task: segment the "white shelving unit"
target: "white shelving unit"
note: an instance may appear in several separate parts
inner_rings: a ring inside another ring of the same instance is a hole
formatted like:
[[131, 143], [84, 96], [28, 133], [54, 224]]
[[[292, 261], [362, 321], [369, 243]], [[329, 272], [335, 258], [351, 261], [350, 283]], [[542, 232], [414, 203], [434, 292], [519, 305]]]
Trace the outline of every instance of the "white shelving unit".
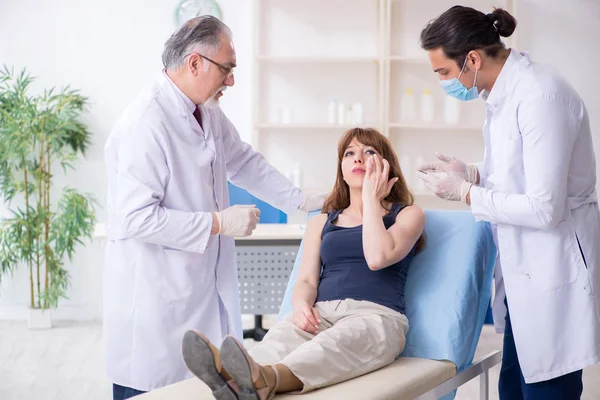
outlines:
[[[433, 151], [449, 153], [468, 161], [478, 161], [483, 156], [483, 141], [481, 133], [485, 114], [482, 100], [460, 104], [460, 121], [454, 125], [444, 123], [443, 110], [445, 95], [432, 71], [426, 53], [419, 47], [419, 35], [425, 24], [456, 3], [451, 0], [302, 0], [254, 0], [255, 54], [253, 131], [252, 144], [274, 165], [285, 173], [299, 162], [303, 170], [303, 187], [329, 191], [335, 182], [337, 143], [342, 134], [355, 124], [329, 124], [327, 120], [329, 101], [334, 98], [348, 106], [359, 101], [363, 107], [364, 122], [359, 126], [376, 128], [389, 138], [401, 160], [414, 167], [418, 158], [426, 162], [434, 161]], [[430, 124], [417, 121], [408, 122], [400, 120], [400, 98], [409, 87], [415, 97], [418, 115], [419, 96], [428, 88], [435, 101], [434, 119]], [[440, 200], [417, 183], [410, 170], [404, 172], [418, 204], [427, 208], [466, 208], [459, 204]], [[490, 13], [494, 6], [501, 6], [514, 14], [513, 1], [472, 0], [461, 3]]]
[[391, 122], [387, 124], [388, 130], [396, 129], [402, 129], [418, 131], [427, 131], [425, 130], [434, 131], [442, 130], [445, 131], [474, 131], [481, 132], [483, 126], [479, 125], [454, 124], [428, 123], [409, 123], [395, 123]]
[[365, 57], [341, 57], [337, 58], [329, 57], [287, 57], [265, 56], [257, 56], [255, 60], [263, 62], [280, 63], [338, 63], [336, 64], [345, 63], [376, 63], [379, 61], [377, 58]]
[[257, 129], [264, 130], [277, 130], [282, 132], [289, 131], [334, 131], [338, 132], [347, 130], [352, 128], [359, 127], [371, 127], [375, 125], [373, 124], [343, 125], [318, 124], [261, 124], [256, 127]]

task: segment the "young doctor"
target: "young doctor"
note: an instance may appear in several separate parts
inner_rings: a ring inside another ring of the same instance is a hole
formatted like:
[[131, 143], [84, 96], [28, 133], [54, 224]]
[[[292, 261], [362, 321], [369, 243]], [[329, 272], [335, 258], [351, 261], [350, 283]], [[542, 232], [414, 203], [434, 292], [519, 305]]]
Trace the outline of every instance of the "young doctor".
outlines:
[[486, 121], [483, 131], [485, 146], [484, 162], [474, 165], [466, 165], [454, 157], [438, 154], [441, 163], [421, 166], [419, 175], [433, 192], [441, 198], [468, 203], [476, 219], [491, 222], [499, 252], [495, 276], [494, 321], [499, 332], [504, 331], [503, 357], [499, 383], [500, 400], [533, 399], [579, 399], [582, 392], [582, 369], [600, 361], [600, 214], [597, 203], [595, 165], [589, 118], [584, 104], [573, 88], [550, 68], [532, 61], [527, 54], [505, 48], [499, 38], [511, 36], [516, 27], [516, 20], [507, 12], [499, 8], [487, 15], [471, 8], [456, 5], [427, 25], [421, 34], [421, 46], [427, 51], [433, 68], [447, 94], [461, 100], [474, 100], [480, 95], [486, 103]]
[[105, 148], [108, 184], [108, 237], [104, 283], [104, 328], [107, 374], [113, 385], [113, 400], [122, 400], [191, 377], [180, 355], [180, 343], [185, 331], [191, 328], [201, 330], [218, 345], [228, 333], [242, 338], [239, 292], [235, 259], [234, 237], [249, 236], [259, 220], [259, 210], [252, 206], [229, 206], [227, 180], [240, 186], [287, 213], [300, 209], [307, 211], [321, 209], [324, 195], [305, 195], [240, 138], [236, 129], [217, 105], [225, 89], [234, 85], [235, 52], [229, 28], [216, 18], [205, 16], [190, 20], [167, 40], [163, 54], [164, 70], [159, 73], [154, 83], [125, 110], [108, 139]]

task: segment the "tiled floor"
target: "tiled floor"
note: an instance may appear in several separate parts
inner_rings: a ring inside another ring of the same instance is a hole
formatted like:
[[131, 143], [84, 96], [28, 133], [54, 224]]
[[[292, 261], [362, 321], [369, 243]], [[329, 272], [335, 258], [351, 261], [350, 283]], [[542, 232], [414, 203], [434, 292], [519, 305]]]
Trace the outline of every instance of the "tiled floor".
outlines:
[[[100, 324], [80, 323], [60, 323], [49, 331], [29, 331], [24, 322], [12, 322], [0, 321], [0, 400], [31, 400], [35, 399], [52, 400], [107, 400], [111, 399], [111, 386], [104, 374], [102, 332]], [[584, 371], [584, 400], [600, 400], [600, 364]], [[491, 327], [485, 326], [477, 352], [476, 358], [502, 346], [501, 337], [493, 332]], [[478, 400], [479, 384], [476, 378], [459, 389], [456, 399], [461, 400]], [[490, 375], [491, 394], [490, 399], [498, 399], [496, 388], [499, 370], [498, 366], [492, 369]], [[246, 317], [244, 325], [249, 327], [253, 320]], [[253, 341], [247, 340], [246, 345], [251, 346]], [[269, 319], [264, 324], [269, 327]]]

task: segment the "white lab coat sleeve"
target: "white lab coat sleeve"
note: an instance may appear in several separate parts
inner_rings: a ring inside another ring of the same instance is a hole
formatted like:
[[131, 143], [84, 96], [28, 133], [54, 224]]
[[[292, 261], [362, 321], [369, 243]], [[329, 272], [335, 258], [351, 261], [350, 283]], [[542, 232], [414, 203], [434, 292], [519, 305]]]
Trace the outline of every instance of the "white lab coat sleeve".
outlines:
[[478, 186], [482, 187], [486, 187], [487, 172], [485, 168], [485, 162], [481, 162], [474, 164], [476, 167], [478, 171], [479, 177], [479, 181]]
[[248, 144], [242, 141], [236, 128], [226, 116], [221, 112], [224, 147], [227, 159], [226, 164], [228, 179], [234, 184], [246, 190], [253, 195], [288, 214], [292, 214], [297, 211], [305, 196], [301, 189], [296, 187], [282, 174], [274, 167], [266, 161], [263, 155], [256, 151]]
[[186, 212], [167, 208], [161, 205], [170, 176], [165, 153], [166, 146], [160, 135], [154, 128], [140, 125], [124, 136], [119, 144], [118, 152], [117, 191], [117, 207], [122, 234], [127, 238], [138, 239], [146, 242], [163, 245], [175, 249], [201, 253], [205, 251], [212, 228], [212, 212]]
[[[556, 226], [564, 214], [567, 189], [567, 178], [573, 145], [579, 129], [579, 123], [574, 113], [570, 110], [568, 102], [556, 96], [545, 95], [522, 103], [518, 111], [518, 125], [521, 133], [525, 194], [506, 193], [473, 186], [470, 193], [472, 211], [476, 219], [538, 229], [547, 229]], [[519, 140], [507, 138], [504, 140]], [[504, 155], [516, 157], [519, 155]]]

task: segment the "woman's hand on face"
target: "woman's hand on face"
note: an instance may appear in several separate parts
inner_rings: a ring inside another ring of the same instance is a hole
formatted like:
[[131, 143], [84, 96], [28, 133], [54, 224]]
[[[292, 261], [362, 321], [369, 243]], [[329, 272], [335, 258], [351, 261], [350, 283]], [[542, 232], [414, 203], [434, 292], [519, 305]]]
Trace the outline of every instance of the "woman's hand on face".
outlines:
[[396, 177], [388, 180], [389, 172], [389, 162], [378, 155], [374, 154], [366, 161], [366, 171], [363, 183], [362, 194], [363, 201], [371, 200], [375, 199], [379, 202], [385, 198], [390, 192], [393, 185], [400, 179]]
[[293, 322], [296, 326], [305, 331], [314, 335], [317, 335], [319, 331], [318, 327], [320, 323], [320, 315], [318, 311], [315, 307], [310, 306], [308, 303], [303, 303], [299, 308], [294, 310]]

